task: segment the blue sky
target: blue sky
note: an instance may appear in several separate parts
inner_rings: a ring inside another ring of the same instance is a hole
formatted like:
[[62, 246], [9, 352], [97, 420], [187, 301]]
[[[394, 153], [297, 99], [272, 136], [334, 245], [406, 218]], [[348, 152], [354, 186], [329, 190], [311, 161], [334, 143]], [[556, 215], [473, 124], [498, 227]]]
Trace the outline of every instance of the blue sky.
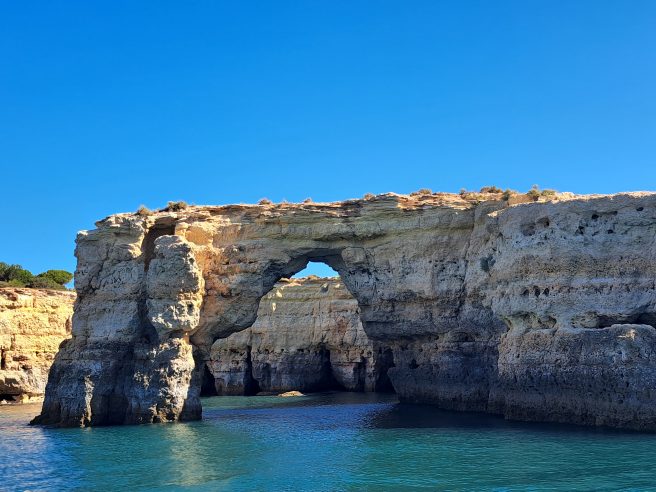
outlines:
[[394, 1], [219, 2], [209, 1], [3, 2], [0, 8], [0, 157], [2, 191], [0, 261], [18, 263], [35, 271], [56, 268], [74, 269], [74, 237], [78, 230], [93, 228], [93, 222], [111, 213], [135, 210], [141, 203], [155, 209], [172, 199], [197, 204], [252, 203], [265, 196], [273, 200], [336, 200], [389, 191], [408, 192], [421, 188], [448, 191], [494, 185], [524, 190], [533, 185], [582, 193], [656, 189], [656, 1]]

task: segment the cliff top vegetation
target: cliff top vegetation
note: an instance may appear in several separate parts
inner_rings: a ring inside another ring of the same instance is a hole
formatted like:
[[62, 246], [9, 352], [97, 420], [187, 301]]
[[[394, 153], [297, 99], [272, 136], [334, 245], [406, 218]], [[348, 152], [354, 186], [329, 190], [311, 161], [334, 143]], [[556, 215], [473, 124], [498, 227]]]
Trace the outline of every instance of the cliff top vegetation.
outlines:
[[17, 264], [11, 265], [0, 261], [0, 287], [21, 287], [40, 288], [62, 290], [68, 289], [64, 286], [73, 279], [73, 274], [64, 270], [48, 270], [37, 275]]

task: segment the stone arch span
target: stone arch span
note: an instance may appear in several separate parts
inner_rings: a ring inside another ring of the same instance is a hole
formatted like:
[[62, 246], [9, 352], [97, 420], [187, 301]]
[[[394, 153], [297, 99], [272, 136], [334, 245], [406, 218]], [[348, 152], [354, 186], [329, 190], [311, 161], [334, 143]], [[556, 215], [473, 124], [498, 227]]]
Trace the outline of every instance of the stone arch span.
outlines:
[[260, 300], [256, 319], [243, 332], [220, 338], [212, 344], [203, 382], [204, 395], [252, 395], [261, 392], [274, 394], [294, 390], [309, 392], [332, 390], [364, 392], [378, 391], [393, 392], [387, 373], [394, 364], [392, 352], [385, 345], [370, 341], [363, 329], [358, 303], [334, 269], [332, 274], [322, 278], [312, 275], [298, 278], [287, 273]]
[[[201, 417], [199, 364], [214, 340], [252, 325], [260, 298], [281, 278], [301, 269], [309, 259], [324, 261], [335, 269], [358, 302], [365, 331], [371, 340], [385, 341], [396, 364], [389, 376], [401, 400], [431, 403], [443, 408], [499, 413], [514, 418], [600, 424], [656, 430], [656, 402], [648, 382], [656, 378], [656, 361], [645, 348], [656, 342], [656, 330], [649, 320], [656, 319], [656, 248], [653, 231], [656, 226], [656, 194], [644, 193], [580, 197], [569, 194], [510, 202], [487, 194], [423, 194], [412, 196], [388, 194], [366, 199], [324, 204], [236, 205], [217, 207], [190, 207], [147, 214], [116, 214], [96, 223], [96, 229], [77, 235], [75, 286], [78, 294], [73, 321], [73, 338], [63, 344], [51, 369], [42, 413], [34, 422], [67, 426], [136, 423], [197, 419]], [[617, 353], [627, 354], [621, 370], [614, 370]]]
[[[234, 302], [225, 302], [225, 296], [215, 297], [212, 292], [206, 293], [200, 312], [200, 320], [196, 329], [190, 335], [189, 340], [195, 348], [195, 362], [198, 370], [208, 377], [204, 370], [210, 363], [210, 351], [216, 340], [252, 327], [256, 320], [261, 300], [273, 290], [275, 285], [282, 279], [289, 279], [306, 268], [309, 262], [325, 263], [338, 273], [341, 281], [358, 305], [360, 313], [367, 307], [361, 303], [368, 298], [362, 295], [367, 293], [361, 290], [359, 299], [354, 295], [365, 276], [367, 285], [371, 280], [366, 270], [352, 268], [348, 269], [342, 255], [344, 248], [338, 247], [314, 247], [295, 251], [286, 251], [281, 261], [270, 261], [264, 262], [257, 274], [249, 280], [250, 289], [232, 295]], [[253, 394], [258, 384], [253, 380], [247, 384], [253, 388], [245, 390], [249, 394]], [[332, 386], [327, 382], [323, 383], [325, 387], [340, 387], [339, 383], [330, 376]], [[328, 354], [325, 364], [331, 365]], [[250, 355], [246, 363], [251, 364]], [[217, 303], [224, 303], [217, 309]], [[322, 371], [328, 370], [324, 367]]]
[[[254, 281], [254, 287], [252, 291], [248, 291], [243, 294], [237, 294], [236, 302], [225, 307], [226, 311], [222, 316], [216, 316], [216, 298], [206, 297], [206, 312], [201, 307], [201, 321], [197, 329], [191, 337], [191, 341], [200, 347], [213, 343], [217, 339], [251, 326], [256, 318], [258, 306], [263, 296], [272, 290], [275, 284], [284, 278], [290, 278], [305, 269], [309, 262], [316, 262], [325, 263], [336, 271], [349, 292], [357, 301], [361, 311], [367, 308], [366, 303], [370, 297], [365, 289], [361, 289], [360, 285], [368, 285], [375, 282], [366, 269], [356, 268], [349, 269], [342, 257], [343, 248], [315, 248], [308, 251], [294, 252], [283, 262], [268, 262], [264, 265]], [[237, 307], [233, 313], [232, 307]]]

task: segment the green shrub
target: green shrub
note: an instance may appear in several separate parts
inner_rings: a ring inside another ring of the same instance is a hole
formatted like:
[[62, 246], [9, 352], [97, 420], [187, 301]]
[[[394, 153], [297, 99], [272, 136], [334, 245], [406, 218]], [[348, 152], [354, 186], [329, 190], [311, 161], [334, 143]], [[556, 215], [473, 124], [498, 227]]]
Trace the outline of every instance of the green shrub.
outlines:
[[23, 282], [16, 280], [13, 280], [9, 281], [0, 281], [0, 287], [27, 287]]
[[38, 279], [38, 278], [51, 280], [57, 284], [62, 286], [70, 282], [73, 278], [73, 274], [69, 272], [62, 270], [49, 270], [40, 274], [34, 279]]
[[23, 268], [19, 265], [9, 265], [3, 262], [0, 266], [0, 280], [12, 283], [13, 286], [25, 286], [31, 282], [34, 276], [31, 272]]
[[29, 271], [23, 268], [19, 265], [9, 265], [0, 261], [0, 286], [11, 287], [29, 287], [36, 288], [65, 289], [65, 285], [73, 279], [73, 274], [63, 270], [49, 270], [40, 274], [35, 276]]
[[52, 289], [61, 290], [65, 290], [65, 286], [61, 284], [48, 277], [36, 276], [30, 283], [29, 287], [36, 288]]

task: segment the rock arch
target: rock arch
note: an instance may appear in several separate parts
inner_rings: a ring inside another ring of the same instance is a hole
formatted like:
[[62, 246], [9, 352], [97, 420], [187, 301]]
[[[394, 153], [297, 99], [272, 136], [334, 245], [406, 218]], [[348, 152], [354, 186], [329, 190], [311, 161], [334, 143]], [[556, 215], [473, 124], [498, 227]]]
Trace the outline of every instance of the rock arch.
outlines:
[[[361, 309], [366, 309], [370, 296], [361, 286], [373, 282], [368, 271], [352, 265], [348, 266], [343, 257], [349, 258], [352, 253], [348, 247], [337, 246], [330, 248], [322, 247], [282, 248], [280, 252], [272, 248], [263, 252], [273, 259], [262, 262], [255, 273], [244, 272], [245, 279], [238, 279], [229, 289], [241, 289], [238, 293], [233, 291], [229, 299], [222, 293], [223, 283], [216, 293], [210, 291], [206, 293], [201, 322], [192, 336], [192, 341], [197, 345], [203, 347], [221, 337], [252, 325], [255, 320], [259, 303], [262, 297], [272, 290], [275, 284], [283, 278], [289, 278], [305, 269], [309, 262], [318, 262], [327, 264], [339, 274], [346, 287], [358, 302]], [[224, 270], [211, 272], [215, 278], [224, 275]]]
[[[656, 360], [647, 349], [656, 339], [654, 326], [642, 323], [656, 313], [655, 194], [635, 193], [610, 196], [579, 197], [567, 194], [550, 197], [548, 201], [514, 204], [485, 195], [381, 195], [368, 199], [325, 204], [235, 205], [220, 207], [192, 207], [150, 215], [118, 214], [98, 222], [96, 230], [81, 232], [77, 239], [76, 303], [72, 339], [62, 346], [50, 374], [43, 410], [34, 422], [70, 426], [200, 419], [200, 368], [214, 340], [251, 325], [260, 299], [281, 277], [300, 271], [310, 259], [324, 261], [336, 270], [359, 303], [366, 335], [390, 346], [395, 365], [388, 374], [402, 400], [425, 402], [452, 409], [486, 411], [529, 420], [550, 420], [656, 429], [656, 407], [649, 382], [656, 379]], [[638, 324], [616, 324], [587, 329], [585, 319], [643, 320]], [[622, 354], [622, 369], [618, 369], [618, 353]]]
[[338, 275], [328, 278], [311, 275], [306, 277], [281, 279], [261, 300], [254, 324], [242, 331], [213, 342], [207, 367], [211, 368], [206, 376], [205, 395], [252, 395], [261, 392], [275, 394], [295, 390], [305, 393], [326, 390], [366, 392], [392, 390], [386, 371], [393, 365], [393, 355], [389, 348], [369, 340], [363, 328], [357, 303]]

